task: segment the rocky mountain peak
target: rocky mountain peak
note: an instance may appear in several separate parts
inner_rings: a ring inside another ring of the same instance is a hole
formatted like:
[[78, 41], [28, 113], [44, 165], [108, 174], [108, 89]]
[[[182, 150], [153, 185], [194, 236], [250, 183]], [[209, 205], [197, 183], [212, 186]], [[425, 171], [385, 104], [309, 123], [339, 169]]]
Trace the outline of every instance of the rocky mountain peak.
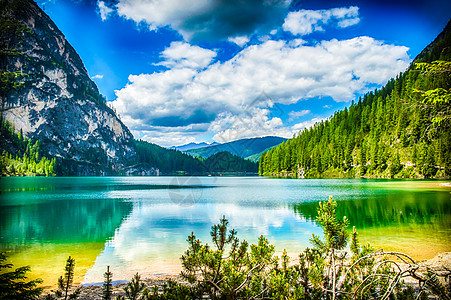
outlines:
[[41, 141], [41, 147], [44, 152], [65, 162], [68, 174], [83, 175], [95, 175], [118, 172], [136, 159], [132, 134], [108, 105], [89, 75], [79, 56], [50, 18], [31, 0], [3, 0], [0, 4], [0, 65], [2, 85], [0, 89], [0, 106], [3, 117], [13, 124], [17, 132], [21, 130], [26, 137]]

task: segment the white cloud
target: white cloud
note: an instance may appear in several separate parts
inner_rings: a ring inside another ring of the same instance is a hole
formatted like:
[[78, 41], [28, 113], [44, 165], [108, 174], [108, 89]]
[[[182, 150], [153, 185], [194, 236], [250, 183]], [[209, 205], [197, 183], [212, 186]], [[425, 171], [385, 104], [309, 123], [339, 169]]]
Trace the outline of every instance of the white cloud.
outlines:
[[229, 36], [228, 41], [236, 44], [241, 47], [242, 47], [247, 44], [250, 40], [250, 38], [246, 36], [237, 36], [235, 37], [230, 37]]
[[163, 134], [158, 131], [145, 131], [137, 132], [133, 132], [135, 138], [138, 134], [142, 136], [139, 139], [165, 147], [177, 146], [178, 145], [184, 145], [193, 142], [197, 142], [196, 137], [194, 136], [186, 136], [185, 132], [178, 131], [174, 131], [167, 133]]
[[288, 113], [289, 117], [289, 121], [296, 119], [311, 113], [311, 111], [309, 110], [302, 110], [300, 111], [292, 111]]
[[132, 133], [136, 139], [144, 140], [161, 146], [166, 147], [181, 145], [187, 144], [193, 142], [205, 142], [205, 140], [198, 140], [198, 137], [203, 134], [208, 130], [210, 124], [192, 124], [185, 126], [174, 127], [158, 126], [149, 126], [144, 124], [137, 126], [135, 130], [132, 130]]
[[107, 6], [106, 6], [104, 1], [98, 1], [97, 3], [100, 14], [102, 21], [105, 21], [113, 11], [113, 9]]
[[211, 124], [208, 131], [215, 133], [212, 139], [222, 144], [223, 143], [245, 138], [260, 137], [271, 135], [274, 136], [280, 136], [288, 138], [292, 137], [292, 132], [284, 126], [282, 120], [277, 117], [269, 118], [270, 113], [269, 109], [252, 108], [251, 110], [240, 114], [233, 114], [229, 112], [220, 113], [217, 117]]
[[[269, 108], [258, 103], [250, 104], [263, 92], [272, 97], [273, 102], [289, 105], [303, 99], [331, 96], [335, 101], [352, 101], [355, 97], [355, 93], [362, 93], [372, 89], [374, 85], [381, 85], [400, 72], [406, 69], [410, 61], [406, 47], [385, 44], [372, 38], [363, 36], [347, 40], [331, 40], [308, 46], [302, 39], [298, 43], [269, 40], [259, 45], [248, 46], [228, 61], [211, 64], [199, 71], [189, 67], [206, 66], [212, 55], [191, 56], [179, 59], [181, 65], [176, 64], [178, 50], [171, 54], [165, 54], [167, 64], [175, 68], [160, 73], [131, 75], [127, 86], [116, 92], [117, 98], [114, 103], [124, 122], [133, 130], [142, 130], [143, 123], [150, 126], [164, 126], [180, 132], [177, 128], [194, 124], [211, 124], [210, 130], [228, 137], [224, 140], [236, 137], [264, 135], [272, 134], [290, 136], [292, 130], [284, 130], [280, 119], [270, 117], [262, 111], [255, 110], [256, 115], [265, 125], [257, 129], [246, 129], [246, 121], [240, 130], [233, 121], [246, 115], [246, 111], [253, 109]], [[200, 49], [188, 47], [184, 44], [176, 44], [202, 53]], [[226, 128], [226, 122], [233, 124]]]
[[355, 5], [350, 7], [336, 8], [325, 10], [301, 10], [289, 13], [285, 19], [283, 26], [283, 30], [290, 32], [295, 35], [306, 35], [316, 31], [322, 31], [325, 29], [322, 27], [331, 23], [336, 22], [338, 27], [343, 28], [351, 26], [360, 22], [358, 9]]
[[293, 133], [297, 133], [302, 130], [305, 129], [307, 129], [313, 126], [317, 123], [321, 122], [327, 119], [328, 118], [313, 118], [313, 119], [299, 123], [296, 124], [291, 127]]
[[207, 67], [211, 63], [212, 59], [216, 56], [216, 52], [196, 46], [194, 46], [184, 42], [172, 42], [169, 47], [164, 50], [161, 55], [165, 60], [159, 64], [165, 66], [169, 68], [186, 68], [201, 69]]
[[99, 74], [92, 76], [92, 79], [103, 79], [104, 75], [100, 74]]

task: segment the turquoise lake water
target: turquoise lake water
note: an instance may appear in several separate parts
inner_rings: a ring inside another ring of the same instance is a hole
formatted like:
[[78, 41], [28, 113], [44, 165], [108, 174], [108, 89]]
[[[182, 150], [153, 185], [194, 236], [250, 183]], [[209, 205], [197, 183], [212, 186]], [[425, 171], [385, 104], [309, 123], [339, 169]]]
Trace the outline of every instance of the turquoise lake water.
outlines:
[[102, 282], [105, 269], [108, 264], [113, 272], [113, 280], [128, 280], [137, 272], [145, 276], [163, 274], [176, 274], [181, 270], [179, 258], [187, 248], [186, 238], [192, 231], [204, 242], [210, 242], [209, 229], [224, 215], [238, 232], [238, 237], [254, 244], [260, 235], [266, 236], [280, 254], [285, 248], [293, 258], [308, 245], [312, 234], [321, 234], [322, 230], [314, 222], [318, 201], [327, 201], [330, 195], [338, 202], [338, 215], [347, 217], [359, 232], [360, 241], [371, 242], [374, 246], [403, 251], [419, 259], [433, 258], [438, 252], [451, 251], [451, 210], [450, 187], [436, 181], [419, 181], [316, 179], [302, 180], [248, 177], [79, 177], [75, 178], [1, 178], [0, 183], [0, 249], [9, 253], [10, 260], [17, 266], [31, 265], [33, 276], [43, 278], [45, 286], [55, 286], [57, 277], [63, 274], [65, 260], [70, 255], [76, 259], [76, 281], [86, 283]]

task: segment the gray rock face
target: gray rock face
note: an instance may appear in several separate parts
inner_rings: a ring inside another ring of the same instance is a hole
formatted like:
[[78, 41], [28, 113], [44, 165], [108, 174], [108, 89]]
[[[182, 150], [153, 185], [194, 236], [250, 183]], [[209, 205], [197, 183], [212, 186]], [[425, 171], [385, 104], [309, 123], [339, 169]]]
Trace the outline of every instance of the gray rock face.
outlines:
[[0, 92], [0, 105], [3, 116], [15, 126], [16, 131], [21, 130], [27, 138], [42, 140], [41, 150], [49, 156], [59, 158], [67, 168], [68, 174], [83, 175], [99, 175], [108, 173], [117, 174], [136, 160], [132, 134], [106, 103], [104, 98], [99, 92], [95, 84], [90, 78], [79, 56], [50, 18], [31, 0], [2, 0], [0, 4], [0, 65], [2, 85]]

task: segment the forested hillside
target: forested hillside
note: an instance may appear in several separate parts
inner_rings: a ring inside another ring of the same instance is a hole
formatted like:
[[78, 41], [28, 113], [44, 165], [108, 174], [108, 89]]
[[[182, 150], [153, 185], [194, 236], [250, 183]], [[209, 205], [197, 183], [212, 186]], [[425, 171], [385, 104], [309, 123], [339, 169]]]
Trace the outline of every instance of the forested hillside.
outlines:
[[245, 172], [258, 173], [258, 164], [227, 152], [220, 152], [213, 155], [207, 159], [194, 157], [177, 150], [168, 149], [143, 141], [135, 141], [135, 148], [138, 158], [139, 164], [147, 164], [158, 168], [162, 174], [176, 174], [180, 173], [194, 175], [199, 175], [214, 174], [220, 172], [225, 172], [240, 173]]
[[263, 154], [259, 162], [259, 174], [264, 175], [303, 177], [351, 177], [440, 178], [451, 178], [451, 137], [450, 126], [451, 78], [451, 31], [449, 22], [443, 33], [416, 58], [409, 69], [388, 82], [383, 88], [367, 94], [354, 103], [350, 107], [336, 113], [329, 119], [316, 124], [311, 129], [305, 129], [292, 139], [287, 141]]

